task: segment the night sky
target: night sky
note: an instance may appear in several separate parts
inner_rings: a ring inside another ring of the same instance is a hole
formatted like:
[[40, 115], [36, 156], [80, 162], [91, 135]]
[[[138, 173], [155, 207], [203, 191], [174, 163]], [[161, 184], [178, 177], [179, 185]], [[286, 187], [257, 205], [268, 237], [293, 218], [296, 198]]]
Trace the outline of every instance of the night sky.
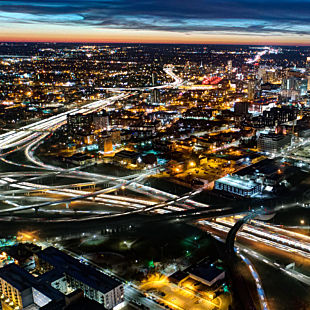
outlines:
[[0, 41], [45, 41], [78, 42], [114, 42], [181, 43], [229, 43], [310, 45], [310, 0], [232, 0], [127, 0], [45, 0], [11, 1], [0, 0]]

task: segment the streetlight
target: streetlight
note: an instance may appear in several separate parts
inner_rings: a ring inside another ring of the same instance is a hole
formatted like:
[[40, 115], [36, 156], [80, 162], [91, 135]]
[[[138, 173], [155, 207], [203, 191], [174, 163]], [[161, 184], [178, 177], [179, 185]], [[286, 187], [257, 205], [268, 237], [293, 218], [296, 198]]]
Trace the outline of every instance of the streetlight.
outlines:
[[194, 161], [190, 161], [189, 164], [190, 167], [195, 167], [195, 162]]
[[304, 219], [301, 219], [300, 222], [301, 225], [304, 225], [305, 223]]

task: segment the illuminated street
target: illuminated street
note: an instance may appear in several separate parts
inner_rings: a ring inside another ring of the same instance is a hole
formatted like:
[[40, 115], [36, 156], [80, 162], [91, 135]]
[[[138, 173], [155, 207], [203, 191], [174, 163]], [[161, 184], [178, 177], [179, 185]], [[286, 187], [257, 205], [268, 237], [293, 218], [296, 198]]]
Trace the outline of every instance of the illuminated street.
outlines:
[[[28, 36], [4, 40], [0, 30], [0, 202], [0, 276], [1, 308], [7, 310], [36, 309], [183, 310], [305, 310], [309, 309], [310, 260], [310, 48], [300, 39], [308, 36], [307, 25], [296, 26], [298, 16], [308, 12], [298, 4], [288, 12], [296, 16], [284, 25], [276, 18], [272, 22], [261, 12], [275, 12], [277, 7], [269, 3], [257, 13], [256, 2], [244, 4], [190, 3], [180, 5], [164, 3], [104, 3], [90, 0], [87, 4], [51, 1], [41, 3], [10, 1], [0, 5], [0, 25], [4, 19], [14, 29], [23, 24], [28, 30], [42, 24], [47, 39], [51, 33], [61, 34], [53, 29], [71, 21], [65, 40], [37, 40]], [[210, 38], [216, 34], [220, 43], [212, 44], [199, 40], [189, 44], [198, 33]], [[110, 40], [96, 37], [101, 31], [118, 34]], [[277, 46], [266, 41], [280, 35]], [[153, 40], [158, 33], [165, 34], [165, 40]], [[288, 31], [289, 39], [281, 34], [280, 28]], [[120, 40], [121, 33], [127, 33], [128, 40]], [[203, 15], [195, 19], [198, 7]], [[238, 36], [239, 44], [230, 45]], [[82, 36], [87, 26], [87, 39]], [[180, 35], [189, 38], [180, 42]], [[78, 24], [81, 34], [75, 33]]]
[[163, 303], [176, 309], [227, 309], [229, 297], [224, 295], [218, 297], [214, 299], [209, 297], [208, 293], [202, 294], [196, 291], [195, 287], [186, 286], [182, 287], [177, 286], [171, 283], [163, 276], [157, 275], [153, 276], [140, 286], [141, 289], [151, 295], [159, 296], [164, 295], [160, 299]]

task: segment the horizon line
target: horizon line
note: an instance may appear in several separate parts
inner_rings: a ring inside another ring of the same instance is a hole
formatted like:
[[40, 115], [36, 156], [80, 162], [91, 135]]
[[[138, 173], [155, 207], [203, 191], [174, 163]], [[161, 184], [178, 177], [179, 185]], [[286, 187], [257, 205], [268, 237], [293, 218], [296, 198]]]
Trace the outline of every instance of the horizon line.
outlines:
[[69, 44], [141, 44], [150, 45], [154, 44], [169, 45], [225, 45], [248, 46], [266, 46], [301, 47], [310, 47], [310, 43], [306, 44], [298, 43], [300, 44], [286, 43], [288, 44], [278, 43], [280, 44], [267, 42], [265, 43], [255, 43], [257, 44], [249, 43], [222, 43], [224, 42], [218, 43], [204, 43], [198, 42], [200, 43], [188, 42], [189, 43], [183, 42], [170, 42], [172, 43], [164, 42], [147, 42], [139, 41], [141, 42], [119, 41], [74, 41], [76, 40], [70, 41], [56, 40], [51, 41], [39, 40], [0, 40], [0, 44], [3, 43], [33, 43], [52, 44], [56, 44], [60, 43]]

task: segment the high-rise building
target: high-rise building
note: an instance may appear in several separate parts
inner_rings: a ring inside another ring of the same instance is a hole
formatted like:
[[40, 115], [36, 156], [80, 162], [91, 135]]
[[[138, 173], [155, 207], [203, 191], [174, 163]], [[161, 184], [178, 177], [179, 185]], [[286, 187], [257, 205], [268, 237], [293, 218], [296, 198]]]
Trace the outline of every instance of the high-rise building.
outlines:
[[228, 60], [227, 67], [228, 72], [231, 72], [232, 70], [232, 60]]
[[[152, 103], [156, 103], [160, 102], [160, 93], [158, 89], [153, 89], [151, 93], [151, 101]], [[152, 86], [156, 86], [157, 84], [157, 74], [154, 70], [152, 73]]]
[[109, 117], [106, 111], [103, 110], [99, 112], [93, 114], [93, 128], [95, 131], [99, 131], [108, 130], [109, 128]]
[[282, 85], [282, 89], [284, 89], [288, 91], [297, 91], [298, 89], [298, 79], [295, 77], [291, 77], [284, 79]]
[[152, 73], [152, 86], [156, 86], [157, 84], [157, 74], [154, 70]]
[[310, 71], [310, 57], [307, 57], [306, 62], [306, 69]]
[[275, 69], [263, 66], [261, 66], [258, 68], [257, 75], [257, 79], [262, 81], [262, 83], [273, 83], [278, 81], [278, 73]]
[[160, 91], [157, 89], [153, 89], [151, 93], [151, 102], [154, 103], [159, 103], [160, 101]]
[[293, 100], [297, 99], [302, 96], [306, 95], [309, 88], [310, 87], [309, 82], [309, 77], [307, 77], [307, 79], [303, 77], [298, 77], [290, 76], [290, 77], [283, 79], [282, 86], [282, 92], [281, 90], [282, 95], [288, 98], [292, 98]]
[[248, 114], [249, 104], [249, 102], [235, 102], [234, 106], [234, 110], [235, 114], [239, 115], [243, 115]]
[[249, 80], [248, 83], [248, 98], [251, 102], [252, 101], [255, 99], [255, 81], [253, 80]]
[[108, 130], [109, 126], [109, 117], [105, 110], [100, 112], [84, 113], [72, 113], [67, 115], [67, 122], [68, 132], [72, 134], [90, 134], [95, 131], [101, 131]]
[[67, 124], [68, 132], [71, 134], [90, 133], [91, 131], [91, 127], [92, 117], [90, 113], [79, 113], [75, 112], [67, 115]]

